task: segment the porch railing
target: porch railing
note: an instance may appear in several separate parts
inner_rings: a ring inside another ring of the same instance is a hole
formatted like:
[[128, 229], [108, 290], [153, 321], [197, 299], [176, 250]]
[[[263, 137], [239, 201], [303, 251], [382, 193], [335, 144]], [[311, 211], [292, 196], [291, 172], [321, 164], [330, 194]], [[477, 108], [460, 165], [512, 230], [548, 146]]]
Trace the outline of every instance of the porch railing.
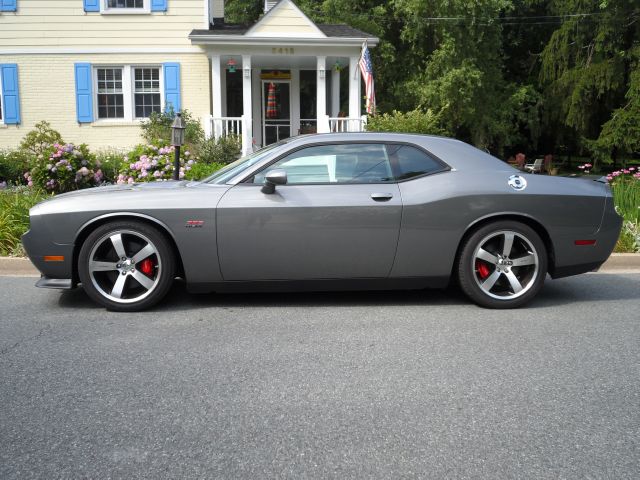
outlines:
[[367, 116], [363, 116], [359, 118], [335, 117], [329, 117], [329, 127], [331, 132], [362, 132], [366, 131], [367, 120]]
[[247, 126], [251, 124], [251, 119], [244, 116], [240, 117], [217, 117], [209, 116], [205, 122], [205, 134], [207, 138], [213, 137], [217, 139], [223, 137], [230, 135], [235, 135], [241, 137], [242, 145], [242, 153], [245, 154], [252, 152], [252, 136], [246, 132]]
[[241, 136], [243, 132], [242, 117], [218, 117], [220, 118], [210, 117], [210, 123], [211, 121], [210, 130], [211, 134], [216, 138], [223, 137], [229, 135], [236, 135]]

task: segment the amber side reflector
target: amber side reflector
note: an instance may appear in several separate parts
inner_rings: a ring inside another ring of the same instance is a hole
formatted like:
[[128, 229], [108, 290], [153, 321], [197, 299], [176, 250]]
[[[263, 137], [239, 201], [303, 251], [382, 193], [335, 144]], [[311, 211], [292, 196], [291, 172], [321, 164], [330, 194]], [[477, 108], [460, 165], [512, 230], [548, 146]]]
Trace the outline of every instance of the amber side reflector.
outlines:
[[594, 245], [596, 244], [596, 240], [575, 240], [575, 245], [580, 246], [589, 246]]
[[64, 262], [65, 259], [64, 256], [44, 256], [44, 261], [47, 262]]

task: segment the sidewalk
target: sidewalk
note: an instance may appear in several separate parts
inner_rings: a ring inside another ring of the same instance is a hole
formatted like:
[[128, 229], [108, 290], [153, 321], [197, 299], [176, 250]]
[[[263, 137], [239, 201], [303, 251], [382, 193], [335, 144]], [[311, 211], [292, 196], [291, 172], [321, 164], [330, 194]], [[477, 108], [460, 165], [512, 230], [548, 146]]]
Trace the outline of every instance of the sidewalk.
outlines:
[[[626, 253], [613, 253], [598, 272], [605, 273], [640, 273], [640, 254]], [[0, 276], [40, 277], [39, 273], [27, 258], [0, 257]]]

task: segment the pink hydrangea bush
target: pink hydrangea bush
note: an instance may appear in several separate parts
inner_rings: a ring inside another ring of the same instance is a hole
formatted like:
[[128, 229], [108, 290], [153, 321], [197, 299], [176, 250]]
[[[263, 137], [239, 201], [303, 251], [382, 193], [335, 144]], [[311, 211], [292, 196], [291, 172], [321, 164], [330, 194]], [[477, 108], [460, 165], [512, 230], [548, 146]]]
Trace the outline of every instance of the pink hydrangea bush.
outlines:
[[610, 183], [615, 180], [630, 180], [634, 179], [636, 180], [640, 180], [640, 167], [636, 168], [637, 167], [630, 167], [615, 171], [607, 175], [607, 179]]
[[[172, 179], [174, 167], [175, 147], [171, 146], [139, 145], [127, 155], [127, 159], [124, 163], [116, 180], [117, 184], [132, 184], [138, 182], [163, 181]], [[182, 180], [196, 163], [196, 160], [189, 150], [181, 151], [179, 178]]]
[[32, 164], [32, 168], [24, 176], [28, 186], [36, 187], [54, 193], [62, 193], [83, 188], [95, 186], [102, 182], [103, 175], [93, 156], [86, 145], [81, 145], [54, 143], [42, 151]]

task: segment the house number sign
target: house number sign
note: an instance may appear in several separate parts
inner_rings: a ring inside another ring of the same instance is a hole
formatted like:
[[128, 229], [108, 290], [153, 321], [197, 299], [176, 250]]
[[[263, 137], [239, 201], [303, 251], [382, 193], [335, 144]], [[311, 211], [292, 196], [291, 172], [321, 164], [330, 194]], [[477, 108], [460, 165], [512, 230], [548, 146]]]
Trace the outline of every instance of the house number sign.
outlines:
[[295, 53], [293, 47], [273, 47], [272, 50], [272, 54], [288, 55], [292, 55]]

